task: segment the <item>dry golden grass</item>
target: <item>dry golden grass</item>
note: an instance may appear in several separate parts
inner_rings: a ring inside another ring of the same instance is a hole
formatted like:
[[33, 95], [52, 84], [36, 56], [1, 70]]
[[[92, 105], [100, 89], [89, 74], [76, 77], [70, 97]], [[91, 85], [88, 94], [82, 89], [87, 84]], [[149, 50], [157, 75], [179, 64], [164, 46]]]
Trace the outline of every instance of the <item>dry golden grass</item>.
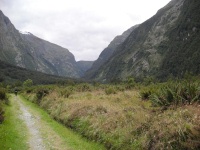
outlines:
[[[87, 138], [103, 143], [107, 148], [128, 150], [129, 149], [178, 149], [176, 148], [185, 149], [196, 149], [200, 147], [200, 114], [199, 105], [187, 106], [176, 108], [169, 108], [166, 110], [162, 108], [157, 108], [151, 107], [151, 103], [148, 101], [142, 101], [137, 90], [133, 90], [117, 91], [116, 94], [106, 94], [104, 89], [98, 89], [82, 92], [73, 91], [73, 93], [67, 99], [59, 93], [60, 88], [56, 88], [43, 97], [39, 105], [50, 113], [52, 117], [69, 127], [75, 130]], [[29, 95], [33, 102], [36, 97], [34, 92], [33, 93]]]

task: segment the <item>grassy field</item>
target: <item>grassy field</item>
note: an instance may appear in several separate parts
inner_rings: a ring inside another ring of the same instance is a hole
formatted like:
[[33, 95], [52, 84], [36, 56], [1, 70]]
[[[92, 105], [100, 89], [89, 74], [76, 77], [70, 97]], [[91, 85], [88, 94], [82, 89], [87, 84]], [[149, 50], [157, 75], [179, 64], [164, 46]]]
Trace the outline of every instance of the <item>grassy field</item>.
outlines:
[[[152, 95], [157, 94], [158, 100], [165, 102], [170, 94], [162, 93], [157, 89], [162, 89], [167, 86], [165, 84], [151, 85], [150, 87], [138, 86], [131, 88], [121, 85], [98, 85], [80, 84], [73, 86], [40, 86], [27, 89], [23, 94], [27, 99], [37, 104], [49, 113], [53, 118], [67, 127], [72, 129], [88, 139], [104, 144], [107, 149], [121, 149], [125, 150], [136, 149], [199, 149], [200, 145], [200, 112], [199, 97], [192, 103], [179, 103], [175, 106], [172, 99], [166, 103], [156, 102], [150, 99]], [[198, 90], [196, 90], [196, 95], [200, 94]]]

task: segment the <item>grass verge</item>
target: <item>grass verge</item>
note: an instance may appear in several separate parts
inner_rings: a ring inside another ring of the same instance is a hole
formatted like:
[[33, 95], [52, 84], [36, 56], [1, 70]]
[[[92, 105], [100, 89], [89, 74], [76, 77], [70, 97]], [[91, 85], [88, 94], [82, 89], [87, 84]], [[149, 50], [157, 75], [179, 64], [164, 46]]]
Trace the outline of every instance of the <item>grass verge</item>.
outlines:
[[20, 113], [18, 105], [14, 105], [13, 100], [14, 102], [14, 97], [13, 95], [8, 99], [10, 100], [10, 104], [8, 105], [4, 105], [5, 111], [5, 119], [3, 123], [1, 124], [0, 125], [0, 149], [6, 150], [10, 149], [17, 150], [27, 150], [28, 148], [28, 146], [26, 142], [27, 137], [26, 132], [27, 132], [26, 127], [22, 120], [19, 117], [19, 113]]
[[[62, 141], [60, 146], [64, 147], [65, 143], [66, 144], [68, 148], [65, 149], [84, 150], [101, 150], [105, 149], [102, 145], [86, 140], [88, 139], [83, 138], [79, 135], [75, 133], [71, 130], [67, 128], [61, 124], [57, 122], [50, 117], [47, 112], [46, 112], [40, 108], [35, 104], [28, 101], [22, 96], [20, 96], [20, 97], [25, 105], [26, 106], [30, 108], [29, 110], [35, 113], [38, 113], [41, 118], [42, 121], [49, 127], [59, 135], [60, 138], [61, 136]], [[48, 135], [44, 135], [42, 136], [48, 137]], [[56, 142], [56, 139], [53, 141]], [[46, 134], [48, 134], [47, 132]]]

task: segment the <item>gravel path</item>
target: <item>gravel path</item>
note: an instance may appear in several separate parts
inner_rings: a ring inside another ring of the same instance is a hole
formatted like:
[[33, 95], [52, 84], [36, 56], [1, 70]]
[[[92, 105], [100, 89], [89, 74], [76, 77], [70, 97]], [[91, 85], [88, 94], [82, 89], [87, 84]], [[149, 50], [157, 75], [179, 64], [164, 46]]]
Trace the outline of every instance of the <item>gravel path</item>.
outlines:
[[28, 140], [29, 145], [29, 149], [32, 150], [45, 150], [45, 147], [43, 143], [43, 139], [41, 137], [39, 130], [38, 121], [39, 123], [40, 118], [35, 116], [29, 112], [29, 111], [19, 99], [18, 97], [15, 97], [15, 101], [19, 104], [21, 112], [22, 112], [21, 116], [20, 116], [21, 118], [25, 123], [28, 129], [29, 135], [29, 142]]

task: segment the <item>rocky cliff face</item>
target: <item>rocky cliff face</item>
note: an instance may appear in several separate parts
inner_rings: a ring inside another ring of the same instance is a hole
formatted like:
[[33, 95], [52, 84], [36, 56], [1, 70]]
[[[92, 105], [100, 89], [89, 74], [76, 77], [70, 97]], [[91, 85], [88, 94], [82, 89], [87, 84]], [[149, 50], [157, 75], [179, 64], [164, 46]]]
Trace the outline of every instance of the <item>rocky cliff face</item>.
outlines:
[[0, 10], [0, 60], [7, 62], [11, 64], [32, 70], [39, 71], [50, 74], [69, 77], [76, 77], [76, 78], [80, 77], [80, 72], [81, 72], [78, 66], [72, 53], [71, 53], [66, 49], [54, 44], [47, 41], [41, 39], [35, 36], [30, 33], [22, 33], [15, 29], [14, 25], [10, 22], [9, 18], [7, 18]]
[[118, 79], [122, 80], [130, 76], [138, 78], [142, 78], [148, 76], [154, 76], [158, 78], [165, 78], [170, 75], [178, 76], [182, 76], [184, 72], [189, 71], [195, 73], [200, 73], [200, 59], [198, 59], [200, 55], [200, 36], [199, 32], [200, 28], [200, 1], [196, 0], [173, 0], [167, 5], [158, 11], [154, 16], [137, 27], [123, 43], [118, 46], [112, 55], [107, 62], [103, 65], [101, 65], [99, 69], [95, 75], [91, 79], [102, 81], [109, 81], [114, 79]]
[[86, 72], [84, 76], [84, 78], [90, 79], [91, 78], [95, 77], [96, 74], [99, 69], [105, 62], [109, 60], [109, 59], [120, 44], [122, 44], [130, 34], [132, 31], [138, 27], [138, 25], [136, 25], [127, 30], [121, 35], [118, 36], [114, 38], [111, 42], [101, 53], [97, 60], [93, 63], [92, 67], [88, 70]]
[[77, 61], [77, 64], [79, 68], [81, 71], [81, 76], [83, 76], [85, 72], [91, 68], [94, 62], [95, 61]]

